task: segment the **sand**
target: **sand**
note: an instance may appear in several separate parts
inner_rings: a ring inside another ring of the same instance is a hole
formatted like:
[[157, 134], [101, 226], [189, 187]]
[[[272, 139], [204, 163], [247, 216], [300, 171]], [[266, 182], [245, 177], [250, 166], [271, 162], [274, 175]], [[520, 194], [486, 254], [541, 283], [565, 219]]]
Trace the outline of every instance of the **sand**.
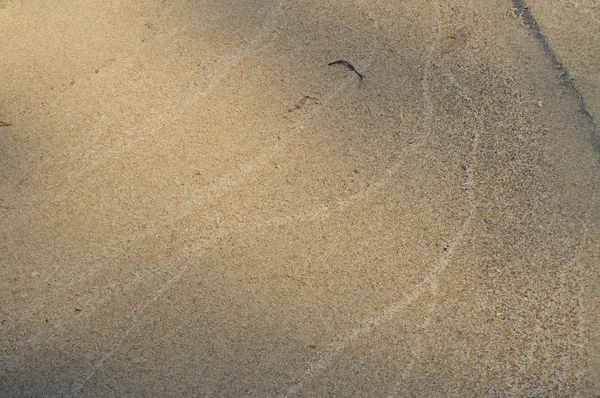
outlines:
[[[600, 156], [596, 123], [600, 114], [599, 75], [600, 10], [594, 1], [342, 1], [331, 2], [146, 0], [78, 1], [0, 0], [0, 122], [0, 238], [0, 396], [581, 396], [597, 396], [600, 391]], [[336, 60], [348, 60], [364, 78], [342, 64], [327, 65]]]

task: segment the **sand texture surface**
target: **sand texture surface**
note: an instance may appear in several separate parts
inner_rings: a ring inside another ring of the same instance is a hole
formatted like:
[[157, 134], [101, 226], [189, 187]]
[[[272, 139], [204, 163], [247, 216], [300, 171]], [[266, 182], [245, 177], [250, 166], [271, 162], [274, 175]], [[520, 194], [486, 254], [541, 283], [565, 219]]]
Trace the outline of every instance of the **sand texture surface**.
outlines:
[[327, 1], [133, 0], [0, 0], [0, 397], [238, 396], [275, 397], [413, 396], [417, 397], [600, 396], [600, 145], [595, 124], [600, 116], [600, 9], [596, 1], [354, 0]]

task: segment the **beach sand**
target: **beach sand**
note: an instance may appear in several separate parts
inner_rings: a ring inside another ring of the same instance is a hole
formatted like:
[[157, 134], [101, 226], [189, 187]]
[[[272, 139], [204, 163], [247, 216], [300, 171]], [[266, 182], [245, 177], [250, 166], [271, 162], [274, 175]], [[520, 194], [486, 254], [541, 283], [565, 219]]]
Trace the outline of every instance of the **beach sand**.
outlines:
[[595, 124], [600, 114], [599, 75], [600, 9], [593, 0], [563, 1], [337, 1], [333, 2], [146, 0], [77, 1], [1, 0], [0, 5], [0, 122], [0, 238], [0, 396], [446, 396], [597, 396], [600, 390], [600, 148]]

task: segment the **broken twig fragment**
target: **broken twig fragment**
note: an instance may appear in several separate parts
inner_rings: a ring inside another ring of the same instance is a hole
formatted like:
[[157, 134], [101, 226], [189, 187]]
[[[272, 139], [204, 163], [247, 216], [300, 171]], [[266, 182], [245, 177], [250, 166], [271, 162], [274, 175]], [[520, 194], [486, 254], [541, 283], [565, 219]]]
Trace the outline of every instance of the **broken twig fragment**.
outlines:
[[318, 104], [319, 99], [316, 97], [311, 96], [307, 95], [303, 95], [305, 96], [292, 108], [288, 109], [288, 112], [292, 112], [297, 109], [299, 109], [304, 105], [306, 101], [311, 100]]
[[0, 126], [10, 126], [13, 124], [5, 122], [3, 122], [5, 121], [0, 121]]
[[361, 81], [364, 77], [365, 76], [358, 71], [356, 69], [352, 64], [345, 60], [338, 60], [328, 63], [329, 66], [337, 64], [342, 64], [344, 65], [350, 70], [357, 74]]

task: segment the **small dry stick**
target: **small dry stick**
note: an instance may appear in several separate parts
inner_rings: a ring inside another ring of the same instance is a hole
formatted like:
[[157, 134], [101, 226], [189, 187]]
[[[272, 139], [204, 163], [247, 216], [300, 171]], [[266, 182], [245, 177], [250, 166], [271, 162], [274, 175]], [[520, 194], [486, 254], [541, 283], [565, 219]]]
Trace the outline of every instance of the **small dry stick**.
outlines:
[[337, 64], [342, 64], [344, 65], [350, 70], [357, 74], [360, 79], [362, 80], [364, 77], [365, 76], [358, 71], [356, 69], [352, 64], [345, 60], [338, 60], [328, 63], [329, 66]]
[[5, 122], [3, 122], [5, 121], [0, 121], [0, 126], [10, 126], [13, 124]]
[[292, 108], [288, 109], [288, 112], [292, 112], [296, 109], [300, 109], [304, 104], [308, 99], [316, 101], [320, 100], [316, 97], [311, 96], [307, 95], [303, 95], [305, 96], [293, 107], [295, 108]]

